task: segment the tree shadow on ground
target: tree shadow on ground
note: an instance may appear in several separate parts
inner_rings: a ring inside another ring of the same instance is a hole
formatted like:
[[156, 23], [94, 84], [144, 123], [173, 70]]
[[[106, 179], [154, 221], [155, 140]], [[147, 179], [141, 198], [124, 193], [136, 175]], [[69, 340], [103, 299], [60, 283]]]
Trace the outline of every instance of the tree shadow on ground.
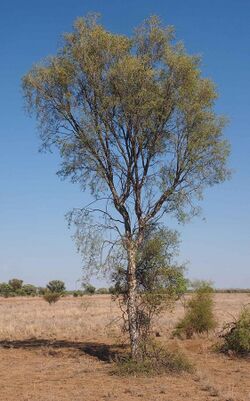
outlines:
[[21, 340], [7, 341], [9, 340], [0, 341], [0, 348], [15, 349], [36, 349], [46, 347], [56, 349], [72, 349], [77, 350], [84, 354], [92, 356], [103, 362], [111, 362], [120, 354], [124, 351], [125, 347], [123, 344], [107, 345], [109, 344], [90, 342], [79, 342], [64, 340], [58, 340], [40, 339], [30, 338], [32, 339]]

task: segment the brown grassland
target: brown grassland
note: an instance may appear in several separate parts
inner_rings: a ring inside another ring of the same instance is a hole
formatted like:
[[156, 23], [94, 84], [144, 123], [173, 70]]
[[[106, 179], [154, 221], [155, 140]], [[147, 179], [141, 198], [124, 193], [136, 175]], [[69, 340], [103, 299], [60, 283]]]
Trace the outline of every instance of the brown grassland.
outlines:
[[219, 326], [215, 333], [189, 340], [171, 339], [171, 332], [176, 322], [183, 314], [183, 306], [179, 301], [173, 313], [166, 313], [160, 318], [155, 327], [160, 334], [156, 341], [163, 343], [171, 349], [180, 348], [194, 364], [196, 372], [179, 375], [170, 374], [154, 377], [122, 377], [113, 374], [114, 364], [112, 359], [116, 352], [122, 352], [124, 340], [120, 333], [119, 309], [108, 295], [85, 296], [81, 298], [63, 298], [57, 304], [50, 306], [41, 298], [0, 298], [0, 401], [89, 401], [110, 400], [133, 401], [137, 400], [154, 401], [203, 401], [207, 400], [224, 401], [250, 401], [250, 377], [249, 360], [216, 353], [211, 346], [217, 341], [216, 335], [224, 323], [229, 321], [238, 314], [242, 305], [250, 302], [249, 294], [215, 294], [215, 311]]

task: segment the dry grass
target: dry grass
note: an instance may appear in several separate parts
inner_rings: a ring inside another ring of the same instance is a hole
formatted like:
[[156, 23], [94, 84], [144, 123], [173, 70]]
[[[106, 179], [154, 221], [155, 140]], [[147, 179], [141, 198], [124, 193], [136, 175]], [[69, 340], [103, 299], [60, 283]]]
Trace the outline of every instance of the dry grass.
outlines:
[[109, 324], [118, 315], [118, 310], [115, 304], [111, 300], [109, 296], [99, 296], [85, 296], [81, 299], [68, 297], [60, 299], [56, 304], [50, 305], [41, 298], [12, 298], [6, 299], [0, 298], [0, 340], [20, 340], [29, 338], [58, 339], [77, 340], [75, 341], [88, 340], [99, 340], [107, 335]]
[[[0, 374], [0, 401], [88, 401], [111, 400], [134, 401], [141, 399], [148, 401], [207, 401], [211, 399], [219, 401], [250, 401], [250, 376], [249, 361], [216, 354], [210, 348], [215, 339], [213, 335], [183, 341], [170, 339], [170, 334], [175, 324], [184, 313], [182, 304], [178, 303], [174, 314], [166, 313], [158, 321], [155, 328], [160, 334], [159, 342], [166, 344], [170, 351], [178, 347], [196, 364], [196, 373], [179, 376], [166, 375], [152, 378], [123, 378], [112, 376], [112, 364], [107, 363], [115, 344], [121, 343], [119, 327], [119, 310], [107, 294], [80, 298], [64, 298], [54, 305], [48, 305], [43, 299], [29, 298], [0, 299]], [[250, 297], [246, 294], [215, 294], [215, 311], [220, 328], [226, 322], [231, 320], [231, 315], [237, 316], [243, 304], [249, 303]]]
[[[109, 295], [99, 295], [97, 296], [85, 296], [81, 298], [72, 298], [74, 297], [63, 298], [54, 305], [49, 305], [41, 298], [0, 298], [0, 340], [18, 340], [30, 338], [44, 338], [49, 339], [53, 338], [75, 340], [103, 340], [112, 333], [119, 335], [119, 318], [120, 314], [119, 309], [116, 304], [112, 301]], [[249, 294], [215, 294], [215, 311], [217, 320], [219, 324], [218, 330], [222, 327], [225, 322], [231, 321], [232, 317], [237, 315], [243, 305], [249, 302], [250, 298]], [[175, 324], [184, 313], [184, 309], [182, 303], [178, 301], [174, 313], [167, 312], [158, 320], [156, 328], [163, 337], [169, 336]]]

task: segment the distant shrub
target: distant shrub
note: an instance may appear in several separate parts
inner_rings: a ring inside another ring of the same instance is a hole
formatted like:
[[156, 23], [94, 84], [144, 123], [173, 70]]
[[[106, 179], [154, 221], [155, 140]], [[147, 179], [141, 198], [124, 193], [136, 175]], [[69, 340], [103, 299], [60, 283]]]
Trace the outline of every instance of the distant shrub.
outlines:
[[226, 289], [216, 289], [215, 292], [218, 293], [228, 293], [232, 294], [237, 293], [250, 293], [250, 288], [228, 288]]
[[93, 285], [89, 284], [85, 284], [84, 287], [84, 293], [88, 295], [93, 295], [95, 293], [96, 289]]
[[175, 336], [182, 337], [183, 335], [187, 338], [191, 338], [195, 333], [200, 334], [205, 332], [207, 333], [216, 327], [216, 323], [213, 308], [214, 304], [213, 297], [213, 290], [211, 286], [205, 282], [200, 284], [196, 288], [191, 298], [187, 303], [185, 307], [185, 314], [183, 318], [177, 324], [175, 330], [173, 334]]
[[9, 281], [8, 283], [11, 288], [12, 286], [13, 291], [15, 292], [17, 290], [21, 289], [23, 284], [23, 280], [18, 279], [14, 278], [10, 280]]
[[117, 295], [118, 293], [118, 291], [116, 287], [114, 286], [110, 286], [108, 290], [109, 294], [113, 295]]
[[84, 295], [84, 291], [78, 290], [76, 290], [72, 292], [73, 297], [80, 297], [78, 296], [82, 297]]
[[55, 303], [60, 299], [61, 295], [62, 294], [54, 292], [48, 291], [43, 295], [43, 299], [51, 305], [51, 304]]
[[164, 347], [159, 345], [151, 340], [144, 349], [140, 353], [142, 357], [138, 359], [131, 358], [131, 356], [123, 357], [117, 359], [116, 372], [117, 374], [126, 376], [127, 375], [138, 376], [163, 374], [167, 372], [176, 373], [189, 372], [193, 372], [193, 366], [189, 361], [186, 356], [179, 351], [171, 352], [167, 351]]
[[23, 296], [27, 296], [26, 292], [23, 290], [23, 288], [19, 289], [15, 291], [15, 295], [20, 297]]
[[245, 355], [250, 354], [250, 306], [245, 306], [242, 310], [238, 319], [226, 325], [223, 330], [224, 331], [221, 336], [223, 339], [223, 343], [220, 349], [224, 352], [232, 351], [236, 354], [241, 355]]
[[26, 284], [22, 286], [21, 290], [23, 293], [23, 295], [31, 296], [35, 296], [37, 293], [37, 289], [34, 285], [30, 284]]
[[53, 280], [49, 282], [46, 287], [50, 292], [57, 293], [61, 294], [62, 293], [66, 290], [65, 283], [63, 281], [59, 280]]
[[104, 294], [102, 295], [107, 294], [109, 293], [109, 290], [106, 288], [100, 288], [96, 290], [96, 294]]
[[47, 290], [47, 288], [45, 287], [38, 287], [37, 290], [38, 295], [41, 296], [45, 294]]
[[15, 294], [12, 287], [7, 283], [0, 283], [0, 295], [6, 298], [8, 297], [15, 296]]

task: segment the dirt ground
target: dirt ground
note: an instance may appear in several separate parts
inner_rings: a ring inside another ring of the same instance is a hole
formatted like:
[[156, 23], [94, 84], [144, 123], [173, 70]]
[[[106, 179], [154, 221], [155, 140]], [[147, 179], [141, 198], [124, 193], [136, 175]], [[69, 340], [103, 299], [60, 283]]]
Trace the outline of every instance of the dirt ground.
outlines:
[[224, 401], [250, 401], [250, 360], [240, 359], [215, 353], [211, 348], [222, 325], [238, 314], [242, 305], [250, 302], [250, 297], [246, 294], [215, 294], [215, 309], [219, 326], [216, 332], [209, 336], [185, 341], [170, 339], [170, 333], [175, 323], [183, 315], [183, 308], [180, 302], [173, 314], [167, 313], [156, 323], [156, 328], [160, 333], [159, 341], [166, 343], [170, 349], [179, 346], [195, 364], [195, 372], [191, 374], [173, 375], [166, 375], [150, 378], [134, 377], [124, 378], [113, 374], [113, 364], [110, 360], [124, 340], [120, 335], [119, 309], [111, 300], [109, 296], [100, 296], [85, 297], [81, 299], [65, 298], [53, 306], [49, 306], [41, 299], [25, 299], [21, 298], [9, 299], [0, 299], [0, 401], [93, 401], [110, 400], [133, 401], [137, 400], [154, 401], [203, 401], [207, 400]]

